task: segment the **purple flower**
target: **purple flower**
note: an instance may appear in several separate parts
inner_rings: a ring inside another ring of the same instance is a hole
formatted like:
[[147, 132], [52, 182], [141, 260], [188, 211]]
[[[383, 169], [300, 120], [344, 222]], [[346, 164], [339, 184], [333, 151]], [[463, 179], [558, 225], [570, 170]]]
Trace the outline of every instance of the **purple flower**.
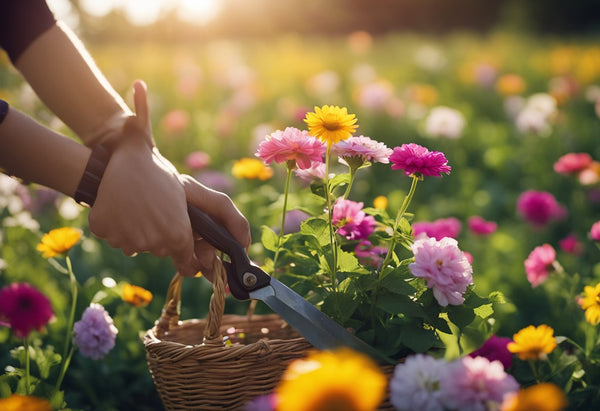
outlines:
[[490, 361], [486, 358], [466, 356], [451, 363], [441, 382], [441, 396], [446, 407], [463, 411], [485, 411], [493, 407], [498, 408], [505, 394], [516, 392], [520, 386], [513, 377], [505, 372], [503, 365], [498, 361]]
[[30, 284], [26, 283], [14, 283], [4, 287], [0, 291], [0, 325], [9, 326], [13, 331], [15, 336], [19, 338], [25, 338], [34, 330], [41, 330], [53, 317], [53, 313], [50, 301], [47, 297]]
[[101, 304], [92, 303], [84, 312], [80, 321], [74, 323], [74, 342], [79, 348], [82, 354], [86, 357], [96, 360], [100, 359], [106, 355], [115, 345], [115, 340], [118, 330], [114, 325], [112, 319]]
[[362, 240], [356, 247], [354, 252], [358, 259], [360, 263], [366, 265], [370, 265], [377, 268], [382, 263], [384, 258], [387, 253], [387, 248], [382, 247], [373, 246], [370, 241], [366, 240]]
[[432, 237], [440, 241], [443, 237], [457, 238], [461, 230], [461, 224], [459, 220], [451, 216], [450, 218], [438, 219], [432, 222], [420, 222], [414, 223], [412, 227], [414, 236], [418, 238], [422, 237], [423, 234], [428, 237]]
[[524, 219], [532, 225], [540, 227], [545, 225], [554, 220], [562, 218], [566, 215], [566, 209], [558, 203], [553, 195], [547, 192], [531, 190], [529, 190], [522, 193], [519, 197], [517, 203], [517, 210]]
[[497, 223], [491, 221], [487, 221], [479, 216], [471, 216], [468, 220], [468, 224], [469, 228], [474, 234], [483, 235], [487, 235], [491, 234], [496, 231], [497, 227]]
[[442, 173], [450, 174], [451, 167], [447, 165], [447, 159], [443, 153], [436, 151], [431, 152], [425, 147], [412, 143], [394, 148], [389, 160], [393, 163], [390, 169], [403, 169], [406, 176], [431, 176], [440, 177]]
[[374, 217], [366, 214], [362, 209], [363, 203], [358, 203], [351, 200], [338, 199], [333, 207], [332, 220], [333, 225], [338, 227], [337, 233], [350, 240], [359, 240], [366, 239], [374, 231], [375, 221]]
[[535, 287], [542, 283], [546, 280], [553, 268], [553, 264], [556, 258], [556, 253], [554, 248], [548, 244], [544, 244], [535, 248], [524, 262], [527, 278], [533, 287]]
[[441, 396], [440, 383], [447, 371], [447, 363], [442, 359], [438, 359], [422, 354], [416, 354], [406, 358], [405, 362], [397, 365], [394, 370], [394, 373], [390, 381], [390, 400], [393, 406], [399, 410], [411, 410], [444, 411], [444, 406]]
[[311, 216], [307, 213], [301, 210], [294, 209], [289, 211], [286, 213], [285, 224], [283, 232], [285, 234], [292, 233], [296, 232], [300, 230], [301, 223]]
[[345, 140], [342, 140], [332, 146], [332, 151], [340, 157], [344, 158], [348, 163], [352, 162], [349, 158], [355, 157], [359, 158], [361, 162], [370, 161], [384, 163], [389, 163], [389, 157], [393, 151], [384, 144], [365, 136], [352, 136]]
[[277, 402], [277, 398], [275, 394], [264, 394], [266, 395], [261, 395], [255, 398], [249, 402], [244, 406], [243, 411], [275, 411]]
[[505, 370], [511, 367], [512, 363], [512, 355], [507, 348], [507, 344], [512, 340], [509, 338], [495, 336], [497, 335], [493, 335], [489, 338], [488, 338], [480, 348], [468, 354], [472, 357], [484, 357], [491, 361], [500, 361], [502, 364]]
[[455, 239], [446, 237], [438, 241], [434, 238], [417, 239], [411, 248], [414, 254], [415, 261], [408, 266], [413, 276], [424, 278], [427, 282], [427, 286], [433, 289], [434, 296], [441, 306], [454, 305], [461, 305], [464, 301], [463, 293], [472, 282], [472, 267], [464, 253], [459, 248]]

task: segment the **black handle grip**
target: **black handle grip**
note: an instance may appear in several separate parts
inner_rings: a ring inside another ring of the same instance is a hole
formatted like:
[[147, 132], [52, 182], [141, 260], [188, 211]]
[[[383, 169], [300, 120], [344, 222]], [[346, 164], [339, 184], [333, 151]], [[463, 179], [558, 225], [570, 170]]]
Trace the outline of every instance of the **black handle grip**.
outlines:
[[216, 222], [210, 216], [193, 205], [188, 203], [188, 212], [191, 222], [192, 228], [214, 247], [228, 255], [231, 261], [231, 269], [227, 270], [228, 283], [232, 295], [238, 299], [244, 300], [249, 298], [249, 292], [268, 285], [271, 277], [250, 261], [245, 250], [235, 238], [223, 227]]

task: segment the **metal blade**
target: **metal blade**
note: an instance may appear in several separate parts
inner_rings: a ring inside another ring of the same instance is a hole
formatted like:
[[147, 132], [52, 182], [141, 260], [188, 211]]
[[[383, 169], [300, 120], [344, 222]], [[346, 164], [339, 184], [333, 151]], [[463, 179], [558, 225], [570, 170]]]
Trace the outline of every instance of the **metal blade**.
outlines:
[[270, 278], [270, 285], [256, 290], [249, 293], [250, 298], [261, 300], [277, 313], [317, 349], [331, 349], [343, 346], [356, 350], [371, 356], [374, 360], [390, 363], [395, 363], [395, 361], [385, 356], [363, 341], [353, 335], [298, 294], [274, 278]]

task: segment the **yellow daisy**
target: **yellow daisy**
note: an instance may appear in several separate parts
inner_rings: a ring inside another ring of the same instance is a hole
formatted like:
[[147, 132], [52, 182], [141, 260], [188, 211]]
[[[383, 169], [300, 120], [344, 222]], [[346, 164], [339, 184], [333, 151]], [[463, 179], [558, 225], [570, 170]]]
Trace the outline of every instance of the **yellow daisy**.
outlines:
[[507, 396], [503, 402], [501, 407], [501, 411], [560, 411], [566, 408], [568, 404], [565, 394], [559, 387], [551, 383], [541, 383], [518, 391], [517, 393]]
[[148, 305], [151, 301], [153, 297], [152, 293], [150, 291], [138, 286], [125, 283], [122, 290], [122, 299], [126, 302], [136, 307], [144, 307]]
[[0, 399], [0, 409], [4, 411], [21, 411], [25, 410], [30, 411], [52, 411], [52, 408], [48, 400], [32, 396], [25, 396], [14, 393], [9, 397]]
[[347, 108], [343, 107], [325, 105], [322, 107], [315, 107], [313, 112], [307, 113], [304, 120], [307, 124], [311, 135], [318, 138], [325, 143], [329, 147], [339, 141], [349, 138], [359, 126], [355, 124], [357, 120], [354, 114], [348, 114]]
[[82, 235], [81, 231], [75, 228], [69, 227], [64, 227], [62, 228], [54, 229], [50, 231], [42, 237], [41, 241], [37, 246], [37, 250], [41, 252], [44, 258], [50, 258], [68, 252], [80, 239]]
[[323, 351], [311, 353], [307, 358], [297, 360], [290, 364], [276, 390], [278, 402], [277, 410], [294, 411], [375, 411], [384, 397], [387, 381], [383, 373], [370, 358], [349, 349], [341, 349], [336, 351]]
[[265, 165], [262, 161], [257, 159], [251, 158], [242, 158], [234, 163], [232, 170], [232, 174], [237, 178], [242, 179], [259, 179], [263, 181], [267, 180], [273, 176], [273, 170]]
[[542, 324], [541, 326], [535, 327], [531, 325], [522, 329], [517, 333], [513, 335], [513, 342], [511, 342], [507, 345], [507, 349], [512, 353], [517, 354], [519, 358], [523, 360], [534, 359], [541, 359], [545, 358], [547, 354], [551, 353], [557, 345], [556, 340], [553, 334], [554, 330], [549, 326]]
[[585, 310], [585, 315], [586, 319], [590, 324], [594, 325], [598, 325], [600, 322], [600, 282], [595, 287], [591, 286], [584, 286], [584, 295], [579, 303], [582, 309]]

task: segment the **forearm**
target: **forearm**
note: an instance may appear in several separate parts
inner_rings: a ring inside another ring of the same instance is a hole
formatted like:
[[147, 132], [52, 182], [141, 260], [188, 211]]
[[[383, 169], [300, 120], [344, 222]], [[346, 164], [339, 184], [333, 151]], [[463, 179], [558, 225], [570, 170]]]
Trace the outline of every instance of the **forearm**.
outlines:
[[43, 102], [89, 146], [103, 139], [114, 130], [120, 131], [126, 116], [130, 115], [131, 111], [101, 73], [81, 43], [67, 27], [59, 22], [37, 38], [31, 44], [21, 55], [15, 63], [16, 66]]
[[46, 128], [13, 108], [10, 108], [7, 115], [0, 124], [0, 168], [4, 170], [9, 174], [30, 182], [34, 182], [59, 191], [73, 197], [88, 160], [90, 153], [88, 148], [54, 132]]

